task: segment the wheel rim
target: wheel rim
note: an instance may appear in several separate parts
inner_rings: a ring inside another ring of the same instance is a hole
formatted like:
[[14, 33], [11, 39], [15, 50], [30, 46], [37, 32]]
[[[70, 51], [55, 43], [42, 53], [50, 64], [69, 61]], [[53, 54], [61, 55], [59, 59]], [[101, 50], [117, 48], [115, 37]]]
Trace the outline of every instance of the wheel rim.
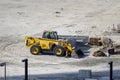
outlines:
[[38, 54], [38, 50], [39, 52], [38, 48], [32, 48], [32, 53], [34, 54]]
[[61, 55], [62, 51], [60, 48], [57, 48], [55, 51], [55, 52], [57, 55]]

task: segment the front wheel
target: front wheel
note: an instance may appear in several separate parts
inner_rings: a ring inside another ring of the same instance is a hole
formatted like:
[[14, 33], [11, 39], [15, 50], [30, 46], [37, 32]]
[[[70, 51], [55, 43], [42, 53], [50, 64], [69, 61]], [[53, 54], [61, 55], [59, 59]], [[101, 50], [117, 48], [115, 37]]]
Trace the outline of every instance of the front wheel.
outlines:
[[40, 46], [34, 45], [30, 48], [30, 50], [31, 54], [36, 55], [41, 54], [42, 50]]
[[60, 46], [56, 46], [53, 51], [53, 53], [57, 56], [64, 56], [65, 52], [64, 48]]

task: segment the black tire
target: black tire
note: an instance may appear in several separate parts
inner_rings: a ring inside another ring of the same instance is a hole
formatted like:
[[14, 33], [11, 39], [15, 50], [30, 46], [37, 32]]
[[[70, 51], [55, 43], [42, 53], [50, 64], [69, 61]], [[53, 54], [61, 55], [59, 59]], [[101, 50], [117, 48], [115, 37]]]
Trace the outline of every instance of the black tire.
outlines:
[[62, 57], [60, 56], [64, 56], [65, 52], [64, 48], [60, 46], [56, 46], [53, 51], [53, 53], [57, 56]]
[[36, 55], [37, 55], [41, 54], [42, 50], [40, 46], [34, 45], [30, 48], [30, 50], [31, 54]]

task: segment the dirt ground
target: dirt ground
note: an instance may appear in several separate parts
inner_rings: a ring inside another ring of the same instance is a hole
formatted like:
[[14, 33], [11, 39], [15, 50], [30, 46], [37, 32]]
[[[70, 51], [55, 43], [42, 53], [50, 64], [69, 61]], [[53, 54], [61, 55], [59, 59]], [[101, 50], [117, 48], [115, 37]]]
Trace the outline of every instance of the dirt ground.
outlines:
[[[30, 50], [25, 48], [24, 37], [28, 35], [33, 36], [40, 36], [42, 35], [42, 31], [47, 30], [53, 30], [58, 32], [58, 34], [63, 35], [71, 35], [88, 36], [92, 36], [96, 37], [101, 36], [105, 36], [111, 38], [114, 42], [119, 43], [120, 43], [120, 34], [118, 33], [113, 33], [112, 30], [114, 26], [116, 28], [119, 23], [120, 25], [120, 1], [118, 0], [1, 0], [0, 3], [0, 63], [5, 62], [7, 63], [7, 75], [9, 76], [13, 76], [24, 75], [24, 65], [25, 64], [20, 61], [28, 57], [29, 63], [29, 74], [41, 74], [68, 72], [73, 72], [77, 71], [81, 69], [91, 69], [94, 71], [102, 71], [109, 70], [109, 67], [108, 62], [112, 60], [113, 61], [115, 66], [114, 67], [115, 70], [119, 70], [120, 64], [120, 56], [114, 56], [103, 58], [97, 58], [90, 56], [86, 56], [82, 58], [78, 59], [71, 58], [57, 57], [53, 55], [39, 55], [37, 56], [30, 54]], [[0, 71], [0, 77], [3, 77], [3, 69], [1, 66]], [[93, 50], [95, 49], [89, 49], [89, 51]]]

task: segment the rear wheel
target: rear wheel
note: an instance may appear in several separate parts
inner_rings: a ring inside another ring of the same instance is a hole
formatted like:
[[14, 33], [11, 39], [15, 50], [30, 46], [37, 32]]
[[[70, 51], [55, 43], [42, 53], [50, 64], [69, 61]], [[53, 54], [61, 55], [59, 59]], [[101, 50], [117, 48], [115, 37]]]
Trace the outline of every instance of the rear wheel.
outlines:
[[56, 56], [64, 56], [65, 52], [64, 48], [60, 46], [56, 46], [53, 51]]
[[30, 48], [30, 50], [31, 54], [36, 55], [41, 54], [42, 50], [40, 46], [34, 45]]

